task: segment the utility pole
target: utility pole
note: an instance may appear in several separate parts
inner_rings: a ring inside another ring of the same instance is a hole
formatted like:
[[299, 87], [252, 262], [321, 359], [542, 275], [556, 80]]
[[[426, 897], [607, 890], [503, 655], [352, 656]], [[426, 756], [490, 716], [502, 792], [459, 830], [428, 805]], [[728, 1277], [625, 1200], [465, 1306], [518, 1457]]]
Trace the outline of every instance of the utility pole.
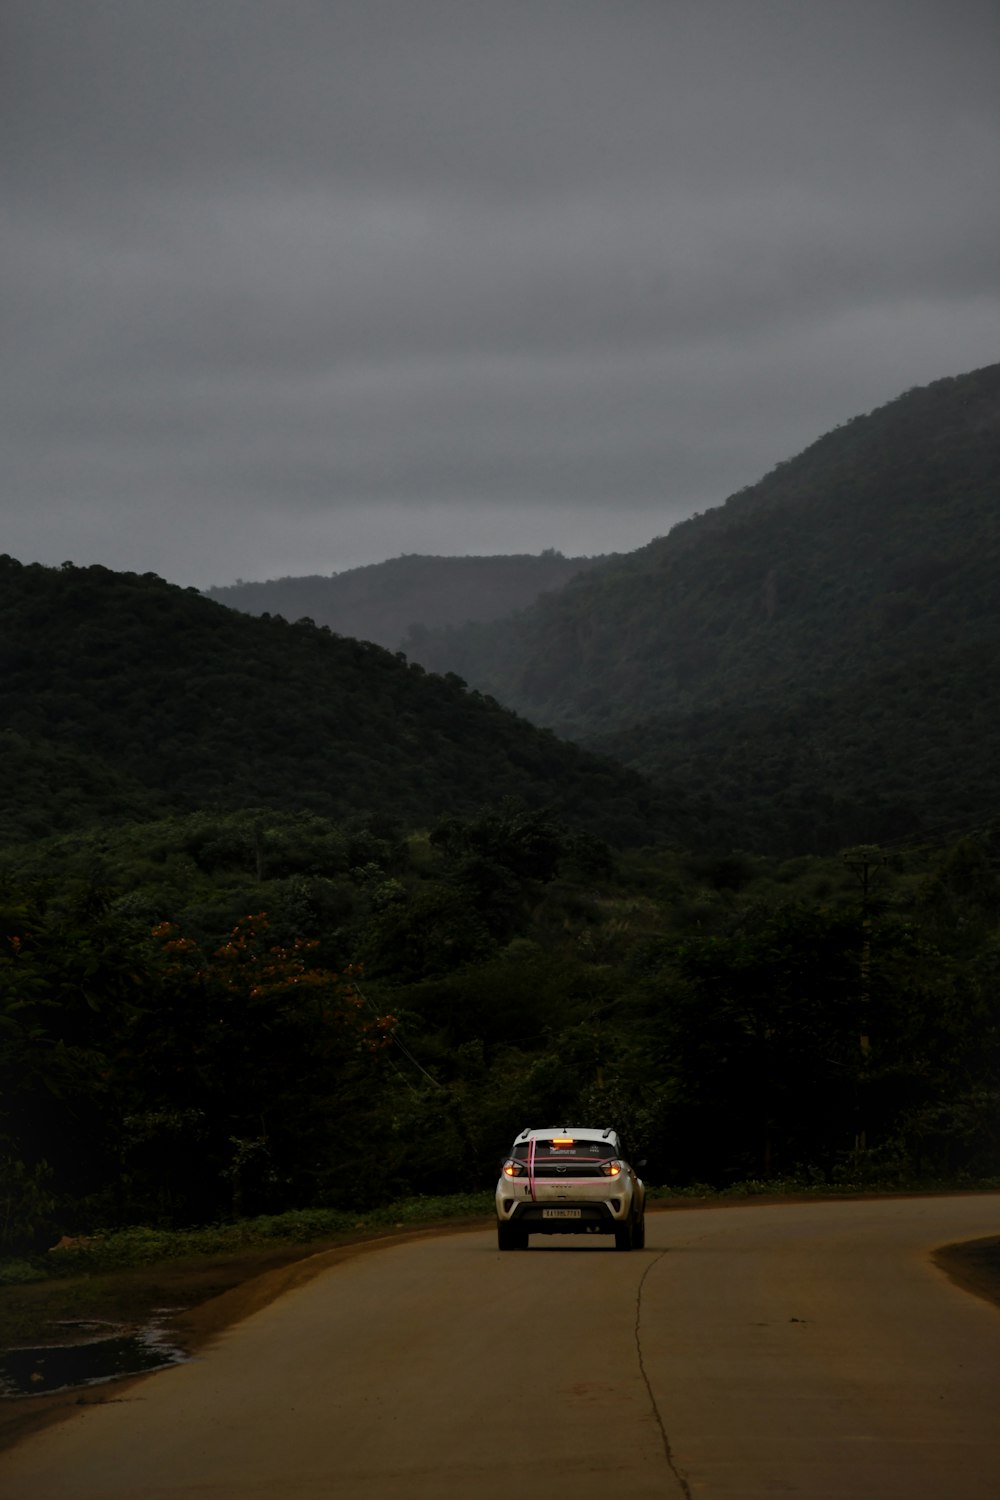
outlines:
[[867, 1138], [862, 1101], [871, 1046], [870, 1033], [870, 977], [871, 943], [870, 888], [872, 873], [886, 864], [886, 857], [877, 845], [862, 845], [845, 851], [843, 857], [845, 865], [861, 883], [862, 940], [859, 971], [860, 980], [858, 1018], [860, 1061], [855, 1109], [856, 1119], [854, 1148], [856, 1157], [867, 1148]]

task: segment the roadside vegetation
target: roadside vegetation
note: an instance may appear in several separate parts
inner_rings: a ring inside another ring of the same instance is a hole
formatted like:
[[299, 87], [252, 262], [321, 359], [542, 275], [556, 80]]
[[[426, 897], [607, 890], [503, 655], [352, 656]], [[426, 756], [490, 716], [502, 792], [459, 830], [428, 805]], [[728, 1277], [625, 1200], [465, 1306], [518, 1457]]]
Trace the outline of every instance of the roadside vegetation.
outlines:
[[198, 814], [8, 848], [0, 858], [0, 1025], [3, 1029], [0, 1131], [0, 1256], [30, 1266], [63, 1237], [97, 1237], [101, 1256], [161, 1252], [157, 1236], [222, 1224], [202, 1236], [309, 1237], [438, 1214], [433, 1200], [489, 1193], [501, 1152], [524, 1124], [554, 1119], [607, 1120], [621, 1130], [648, 1180], [678, 1192], [858, 1189], [981, 1182], [999, 1177], [1000, 1023], [996, 1002], [1000, 843], [990, 828], [950, 846], [779, 861], [738, 854], [722, 858], [658, 849], [618, 853], [545, 813], [505, 803], [412, 835], [383, 822], [360, 829], [277, 812]]
[[93, 1275], [209, 1255], [228, 1255], [275, 1246], [325, 1244], [347, 1236], [381, 1234], [394, 1230], [431, 1225], [450, 1220], [483, 1217], [493, 1212], [493, 1194], [485, 1192], [477, 1194], [456, 1194], [435, 1198], [414, 1198], [380, 1206], [360, 1216], [357, 1212], [329, 1209], [300, 1210], [185, 1229], [156, 1228], [142, 1225], [104, 1231], [92, 1236], [65, 1237], [66, 1242], [41, 1255], [0, 1261], [0, 1285], [25, 1285], [83, 1275]]

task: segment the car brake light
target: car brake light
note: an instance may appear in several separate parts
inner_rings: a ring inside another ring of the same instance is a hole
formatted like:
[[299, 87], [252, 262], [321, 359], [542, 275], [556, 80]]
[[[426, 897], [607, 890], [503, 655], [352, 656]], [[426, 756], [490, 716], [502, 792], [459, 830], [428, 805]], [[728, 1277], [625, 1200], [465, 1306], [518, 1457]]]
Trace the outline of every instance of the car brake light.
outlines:
[[619, 1175], [622, 1169], [620, 1161], [612, 1161], [602, 1164], [602, 1170], [605, 1175], [614, 1176]]
[[503, 1166], [503, 1172], [505, 1176], [512, 1177], [522, 1175], [524, 1168], [523, 1164], [509, 1159]]
[[554, 1146], [570, 1146], [575, 1144], [575, 1139], [566, 1137], [553, 1137], [551, 1144]]

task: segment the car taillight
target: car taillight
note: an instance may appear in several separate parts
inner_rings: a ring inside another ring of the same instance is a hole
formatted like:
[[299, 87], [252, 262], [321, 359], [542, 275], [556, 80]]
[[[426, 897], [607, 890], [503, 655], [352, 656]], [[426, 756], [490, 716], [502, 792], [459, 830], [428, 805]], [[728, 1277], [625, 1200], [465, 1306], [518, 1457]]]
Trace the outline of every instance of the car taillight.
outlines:
[[525, 1169], [523, 1164], [509, 1159], [503, 1166], [503, 1174], [509, 1177], [515, 1177], [523, 1174]]
[[618, 1161], [610, 1161], [602, 1164], [602, 1170], [605, 1175], [614, 1176], [619, 1175], [622, 1169], [622, 1164]]

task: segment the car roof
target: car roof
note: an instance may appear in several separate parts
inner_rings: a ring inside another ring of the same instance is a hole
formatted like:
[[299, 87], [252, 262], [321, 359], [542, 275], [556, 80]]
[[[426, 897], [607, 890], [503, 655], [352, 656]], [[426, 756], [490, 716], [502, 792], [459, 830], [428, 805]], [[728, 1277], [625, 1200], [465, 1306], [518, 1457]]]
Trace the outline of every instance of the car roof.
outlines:
[[550, 1139], [556, 1136], [566, 1136], [574, 1139], [618, 1141], [617, 1131], [609, 1127], [589, 1126], [560, 1125], [535, 1128], [526, 1128], [516, 1138], [515, 1144], [537, 1139]]

